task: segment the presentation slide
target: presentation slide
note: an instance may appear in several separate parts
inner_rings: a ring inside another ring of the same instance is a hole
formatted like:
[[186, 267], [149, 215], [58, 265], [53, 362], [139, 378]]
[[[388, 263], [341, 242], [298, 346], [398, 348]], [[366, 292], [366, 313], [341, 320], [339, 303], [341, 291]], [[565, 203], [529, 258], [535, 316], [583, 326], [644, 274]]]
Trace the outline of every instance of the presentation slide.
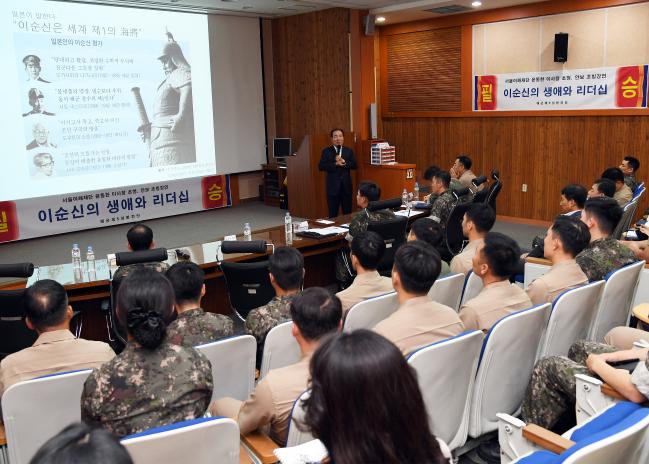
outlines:
[[1, 2], [0, 7], [0, 48], [5, 66], [0, 79], [2, 160], [3, 179], [0, 183], [0, 200], [16, 200], [214, 175], [219, 153], [214, 141], [214, 119], [207, 15], [203, 15], [48, 1], [21, 1]]

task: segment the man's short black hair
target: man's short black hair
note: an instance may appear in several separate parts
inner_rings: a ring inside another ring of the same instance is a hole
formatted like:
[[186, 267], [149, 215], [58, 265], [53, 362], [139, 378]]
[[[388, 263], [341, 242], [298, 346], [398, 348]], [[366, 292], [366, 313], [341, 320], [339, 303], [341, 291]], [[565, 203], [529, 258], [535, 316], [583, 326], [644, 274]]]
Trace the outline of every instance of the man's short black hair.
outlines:
[[204, 271], [195, 263], [188, 261], [184, 261], [173, 264], [166, 272], [165, 275], [172, 285], [174, 292], [175, 301], [180, 304], [194, 302], [200, 298], [202, 287], [204, 283]]
[[628, 166], [632, 169], [634, 173], [640, 168], [640, 162], [636, 157], [630, 156], [625, 156], [623, 160], [627, 162]]
[[127, 240], [130, 246], [133, 251], [138, 251], [147, 250], [151, 247], [153, 240], [153, 234], [152, 229], [145, 225], [141, 223], [137, 223], [128, 230], [127, 235]]
[[312, 287], [306, 289], [302, 292], [293, 298], [290, 308], [291, 317], [293, 322], [299, 329], [301, 333], [307, 340], [314, 341], [318, 340], [327, 335], [336, 333], [339, 327], [342, 316], [342, 307], [341, 302], [338, 297], [332, 294], [329, 290], [319, 287]]
[[330, 138], [333, 138], [334, 133], [338, 131], [340, 131], [344, 137], [344, 134], [345, 136], [344, 130], [340, 128], [335, 128], [330, 131]]
[[451, 178], [448, 171], [441, 170], [436, 173], [432, 176], [442, 182], [442, 183], [447, 189], [450, 185]]
[[442, 244], [444, 237], [442, 229], [440, 224], [427, 217], [416, 220], [412, 225], [411, 232], [416, 238], [416, 240], [427, 243], [434, 248], [436, 248]]
[[610, 180], [614, 182], [624, 182], [624, 174], [619, 167], [609, 167], [602, 173], [601, 178]]
[[493, 209], [489, 205], [481, 203], [473, 203], [468, 208], [465, 213], [468, 219], [474, 224], [477, 231], [481, 233], [490, 231], [495, 223], [496, 219], [496, 215]]
[[489, 266], [492, 273], [497, 276], [503, 278], [508, 278], [513, 275], [520, 260], [521, 251], [516, 241], [504, 234], [496, 232], [488, 232], [485, 237], [482, 252], [484, 258]]
[[551, 228], [554, 235], [559, 239], [563, 246], [563, 250], [574, 258], [578, 254], [587, 247], [590, 241], [590, 232], [587, 226], [581, 220], [571, 216], [560, 215], [556, 218]]
[[581, 185], [577, 184], [569, 184], [564, 187], [561, 191], [561, 193], [568, 201], [573, 200], [579, 209], [583, 209], [586, 200], [588, 195], [586, 188]]
[[426, 169], [423, 175], [424, 179], [428, 181], [432, 180], [435, 174], [441, 170], [442, 169], [435, 165], [432, 165]]
[[587, 200], [584, 209], [585, 213], [595, 221], [602, 232], [608, 235], [612, 234], [623, 215], [623, 210], [613, 198], [599, 197]]
[[614, 181], [607, 179], [601, 178], [595, 181], [595, 185], [597, 185], [597, 190], [604, 195], [609, 198], [613, 197], [616, 191], [616, 187]]
[[386, 248], [384, 241], [378, 233], [371, 231], [364, 231], [355, 235], [351, 243], [351, 252], [358, 260], [361, 266], [367, 270], [376, 270]]
[[278, 247], [269, 258], [269, 271], [273, 276], [277, 285], [285, 291], [292, 290], [299, 290], [302, 284], [304, 269], [304, 259], [302, 255], [297, 249], [290, 247]]
[[36, 282], [25, 291], [24, 300], [25, 313], [35, 328], [40, 331], [59, 325], [64, 321], [68, 304], [68, 298], [64, 287], [56, 281], [48, 279], [44, 279]]
[[380, 187], [376, 183], [369, 181], [361, 181], [358, 187], [358, 191], [361, 196], [366, 197], [370, 201], [379, 201], [381, 193]]
[[472, 161], [470, 157], [466, 155], [461, 155], [457, 157], [458, 162], [463, 165], [466, 170], [467, 170], [471, 169], [472, 165]]
[[441, 272], [441, 258], [438, 252], [430, 245], [422, 241], [416, 240], [417, 241], [408, 242], [403, 245], [397, 250], [394, 260], [394, 269], [398, 273], [402, 288], [409, 293], [420, 295], [427, 294]]

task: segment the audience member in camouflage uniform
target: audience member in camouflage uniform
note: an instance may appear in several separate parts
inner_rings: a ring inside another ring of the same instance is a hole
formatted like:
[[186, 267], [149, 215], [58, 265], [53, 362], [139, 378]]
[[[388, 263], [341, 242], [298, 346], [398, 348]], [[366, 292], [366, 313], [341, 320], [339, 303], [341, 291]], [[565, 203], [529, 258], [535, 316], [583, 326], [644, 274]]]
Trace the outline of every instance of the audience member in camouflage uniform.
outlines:
[[346, 238], [350, 242], [356, 234], [366, 231], [367, 227], [370, 222], [379, 222], [392, 219], [396, 216], [391, 210], [385, 209], [370, 212], [366, 209], [370, 202], [379, 200], [381, 191], [378, 185], [372, 182], [363, 181], [359, 185], [357, 195], [357, 204], [362, 210], [354, 215], [349, 226], [349, 232]]
[[636, 261], [636, 257], [632, 251], [610, 236], [621, 219], [622, 215], [622, 210], [612, 198], [594, 198], [587, 201], [580, 219], [590, 228], [591, 240], [589, 246], [577, 255], [575, 259], [590, 281], [601, 280], [610, 272]]
[[278, 247], [269, 258], [269, 273], [271, 284], [275, 290], [276, 296], [264, 306], [254, 309], [246, 316], [245, 329], [247, 333], [254, 336], [257, 341], [257, 367], [260, 367], [263, 354], [263, 349], [266, 336], [271, 329], [279, 324], [290, 320], [290, 305], [293, 298], [300, 290], [303, 282], [304, 274], [304, 259], [300, 252], [294, 248], [288, 247]]
[[[428, 194], [424, 199], [429, 205], [433, 205], [439, 196], [438, 194], [432, 193], [432, 183], [434, 175], [438, 172], [443, 170], [437, 166], [433, 165], [426, 169], [424, 173], [424, 179], [430, 183], [431, 193]], [[452, 191], [461, 189], [464, 187], [458, 179], [451, 178], [449, 188]]]
[[[575, 374], [584, 374], [601, 378], [630, 401], [643, 402], [649, 398], [649, 362], [647, 358], [647, 349], [639, 349], [616, 351], [614, 347], [599, 343], [578, 340], [569, 350], [568, 357], [554, 356], [541, 359], [535, 366], [522, 406], [522, 416], [524, 421], [533, 423], [549, 429], [554, 426], [564, 413], [574, 409], [576, 398], [576, 385]], [[641, 359], [630, 377], [625, 370], [617, 369], [607, 364], [607, 361], [622, 361], [634, 359]]]
[[432, 193], [438, 196], [432, 206], [431, 212], [429, 217], [440, 225], [443, 233], [445, 233], [446, 225], [451, 211], [458, 201], [449, 187], [450, 183], [450, 176], [448, 172], [444, 171], [439, 171], [433, 176], [432, 185]]
[[117, 316], [128, 328], [129, 342], [122, 353], [93, 371], [85, 382], [81, 397], [81, 417], [84, 422], [98, 425], [120, 436], [137, 433], [155, 427], [198, 418], [204, 415], [212, 396], [213, 382], [210, 362], [204, 355], [194, 349], [169, 343], [166, 339], [166, 322], [173, 316], [173, 290], [170, 283], [162, 274], [149, 270], [142, 270], [132, 274], [121, 283], [117, 298]]
[[177, 319], [170, 324], [167, 330], [167, 338], [170, 343], [191, 347], [215, 341], [233, 335], [233, 321], [226, 315], [205, 312], [201, 307], [201, 300], [205, 294], [204, 273], [199, 266], [191, 262], [181, 262], [174, 264], [165, 274], [171, 283], [174, 290], [176, 311], [178, 315]]
[[627, 186], [634, 192], [639, 184], [636, 179], [635, 174], [640, 167], [640, 163], [638, 159], [632, 156], [626, 156], [619, 167], [622, 171], [624, 175], [624, 181]]
[[[142, 251], [155, 248], [155, 243], [153, 239], [153, 232], [149, 227], [141, 223], [138, 223], [131, 227], [127, 233], [128, 251]], [[168, 264], [164, 262], [147, 262], [121, 266], [117, 269], [112, 277], [113, 280], [120, 281], [134, 271], [144, 269], [149, 269], [154, 271], [163, 273], [169, 268]]]

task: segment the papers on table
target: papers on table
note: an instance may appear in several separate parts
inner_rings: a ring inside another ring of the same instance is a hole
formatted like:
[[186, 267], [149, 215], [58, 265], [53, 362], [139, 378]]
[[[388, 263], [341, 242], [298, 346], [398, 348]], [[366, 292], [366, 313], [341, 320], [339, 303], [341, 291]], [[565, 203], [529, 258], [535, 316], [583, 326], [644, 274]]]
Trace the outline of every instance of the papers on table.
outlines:
[[342, 227], [334, 226], [322, 228], [315, 228], [307, 229], [305, 232], [323, 236], [333, 235], [347, 233], [347, 229]]
[[315, 222], [326, 225], [334, 224], [334, 221], [333, 221], [326, 219], [317, 219]]
[[272, 451], [282, 464], [311, 464], [320, 463], [328, 454], [326, 449], [320, 440], [313, 440], [297, 446], [284, 448], [279, 448]]
[[426, 214], [426, 212], [425, 211], [413, 210], [400, 210], [393, 213], [398, 216], [409, 217]]

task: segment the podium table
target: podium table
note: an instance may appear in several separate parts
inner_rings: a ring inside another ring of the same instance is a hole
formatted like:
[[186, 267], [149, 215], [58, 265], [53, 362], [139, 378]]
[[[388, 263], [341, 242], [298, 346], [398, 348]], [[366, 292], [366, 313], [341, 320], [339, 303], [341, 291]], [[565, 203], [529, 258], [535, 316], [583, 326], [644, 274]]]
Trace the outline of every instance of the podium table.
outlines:
[[359, 166], [358, 178], [359, 182], [366, 181], [372, 181], [379, 185], [381, 189], [381, 199], [400, 198], [404, 188], [409, 192], [413, 192], [416, 179], [415, 170], [416, 164], [399, 163], [382, 165], [373, 165], [363, 161]]

